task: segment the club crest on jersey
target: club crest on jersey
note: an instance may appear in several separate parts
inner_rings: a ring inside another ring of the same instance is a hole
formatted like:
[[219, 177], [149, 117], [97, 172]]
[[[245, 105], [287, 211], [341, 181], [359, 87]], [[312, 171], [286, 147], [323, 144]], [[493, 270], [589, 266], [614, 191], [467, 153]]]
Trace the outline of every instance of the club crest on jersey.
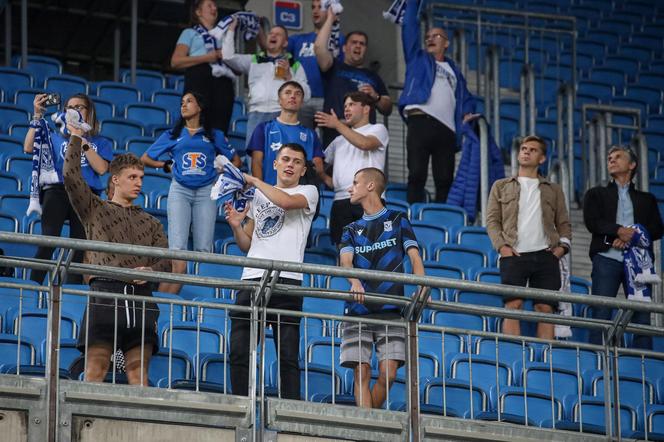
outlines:
[[275, 235], [280, 231], [283, 226], [285, 215], [285, 211], [279, 207], [268, 203], [264, 203], [256, 207], [256, 223], [257, 227], [255, 231], [258, 238], [267, 238]]
[[282, 147], [282, 143], [280, 142], [273, 142], [270, 144], [270, 148], [271, 150], [276, 152], [277, 151]]
[[384, 221], [384, 231], [387, 232], [388, 232], [392, 231], [392, 222], [391, 220], [389, 221]]
[[206, 158], [207, 159], [205, 154], [201, 152], [186, 152], [182, 157], [182, 175], [205, 175]]
[[300, 139], [302, 142], [306, 142], [307, 140], [307, 133], [305, 132], [300, 132]]

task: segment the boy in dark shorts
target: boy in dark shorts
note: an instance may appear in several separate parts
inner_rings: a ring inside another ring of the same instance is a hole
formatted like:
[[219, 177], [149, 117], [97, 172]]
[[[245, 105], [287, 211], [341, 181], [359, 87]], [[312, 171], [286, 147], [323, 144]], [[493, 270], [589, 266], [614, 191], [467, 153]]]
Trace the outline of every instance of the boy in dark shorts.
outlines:
[[[380, 198], [387, 184], [383, 172], [376, 168], [365, 168], [358, 171], [349, 190], [351, 204], [361, 204], [364, 211], [363, 217], [344, 228], [340, 245], [340, 262], [343, 267], [367, 269], [403, 273], [404, 260], [409, 257], [415, 275], [424, 275], [424, 268], [417, 241], [406, 215], [402, 212], [387, 209]], [[346, 321], [343, 325], [343, 335], [341, 349], [341, 365], [354, 369], [354, 391], [357, 405], [366, 408], [380, 408], [386, 399], [387, 391], [395, 378], [397, 369], [405, 363], [405, 335], [403, 327], [363, 324]], [[385, 320], [395, 320], [401, 318], [400, 307], [393, 305], [364, 302], [364, 292], [404, 296], [403, 285], [386, 281], [362, 281], [349, 277], [355, 302], [346, 302], [345, 315]], [[371, 352], [375, 344], [379, 365], [379, 377], [373, 388], [369, 389], [371, 377]]]
[[[137, 206], [131, 205], [142, 189], [143, 165], [134, 154], [124, 154], [117, 157], [110, 163], [110, 171], [114, 192], [111, 200], [106, 201], [95, 195], [85, 183], [81, 174], [81, 155], [86, 149], [87, 143], [82, 132], [76, 128], [68, 127], [72, 134], [65, 158], [64, 175], [64, 184], [72, 205], [83, 223], [87, 238], [92, 240], [168, 248], [168, 242], [160, 222]], [[122, 350], [125, 356], [128, 383], [148, 385], [148, 370], [150, 358], [158, 349], [157, 323], [159, 314], [157, 304], [138, 301], [91, 297], [78, 338], [78, 348], [84, 352], [87, 340], [87, 367], [85, 373], [85, 381], [102, 382], [106, 376], [115, 347]], [[88, 251], [85, 256], [88, 263], [103, 266], [142, 270], [171, 271], [171, 260], [140, 256]], [[151, 284], [144, 281], [111, 279], [92, 276], [89, 283], [92, 291], [119, 293], [129, 295], [152, 296]]]

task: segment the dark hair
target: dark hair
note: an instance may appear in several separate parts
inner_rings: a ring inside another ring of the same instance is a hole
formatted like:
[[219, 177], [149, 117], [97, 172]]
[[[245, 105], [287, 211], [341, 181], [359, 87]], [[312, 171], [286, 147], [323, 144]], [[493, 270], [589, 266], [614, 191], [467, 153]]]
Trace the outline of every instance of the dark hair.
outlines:
[[282, 151], [286, 149], [288, 149], [301, 153], [303, 156], [306, 163], [307, 160], [307, 154], [303, 146], [297, 143], [284, 143], [279, 149], [277, 153], [277, 157], [279, 157]]
[[375, 102], [367, 93], [359, 91], [351, 91], [344, 95], [343, 103], [345, 104], [346, 100], [350, 98], [352, 102], [360, 103], [363, 105], [372, 107]]
[[384, 191], [386, 186], [387, 180], [385, 175], [383, 171], [377, 168], [373, 167], [368, 167], [359, 170], [355, 173], [355, 177], [356, 176], [361, 173], [366, 174], [370, 180], [374, 182], [377, 188], [376, 193], [380, 196]]
[[284, 32], [287, 38], [289, 37], [289, 33], [286, 27], [285, 27], [281, 25], [276, 24], [274, 25], [273, 25], [271, 29], [277, 28], [281, 28]]
[[96, 116], [96, 109], [94, 103], [91, 98], [87, 95], [82, 93], [78, 93], [69, 97], [64, 103], [64, 109], [66, 112], [66, 108], [70, 100], [75, 99], [79, 99], [84, 101], [87, 108], [87, 117], [86, 121], [92, 128], [88, 134], [91, 136], [97, 135], [99, 132], [99, 123]]
[[[189, 17], [191, 26], [201, 24], [196, 13], [197, 9], [207, 0], [190, 0]], [[213, 0], [213, 4], [214, 3], [216, 4], [217, 3]]]
[[345, 38], [346, 42], [354, 35], [359, 35], [364, 37], [367, 45], [368, 45], [369, 40], [368, 35], [363, 31], [359, 30], [355, 30], [347, 33]]
[[542, 138], [536, 135], [530, 135], [523, 138], [522, 137], [521, 144], [532, 141], [534, 141], [538, 143], [542, 152], [546, 157], [547, 153], [547, 146], [546, 141]]
[[635, 163], [635, 168], [631, 170], [630, 180], [633, 179], [637, 172], [638, 168], [638, 157], [635, 151], [631, 148], [625, 145], [613, 145], [607, 153], [607, 157], [613, 153], [617, 151], [621, 151], [625, 152], [629, 155], [630, 163]]
[[292, 80], [290, 80], [285, 82], [279, 87], [278, 92], [278, 96], [280, 96], [282, 92], [286, 87], [291, 86], [292, 86], [300, 90], [304, 96], [304, 90], [302, 86], [299, 82]]
[[109, 172], [111, 176], [115, 175], [119, 175], [121, 171], [127, 168], [135, 168], [140, 170], [144, 170], [144, 166], [140, 159], [136, 155], [132, 153], [127, 153], [116, 156], [111, 162], [109, 168]]
[[[214, 131], [206, 112], [206, 103], [202, 95], [197, 92], [189, 91], [183, 92], [182, 99], [188, 94], [192, 95], [197, 102], [201, 110], [199, 118], [200, 120], [200, 125], [203, 127], [205, 136], [212, 142], [214, 141]], [[180, 116], [170, 133], [170, 139], [174, 140], [180, 137], [180, 134], [186, 123], [184, 119]]]

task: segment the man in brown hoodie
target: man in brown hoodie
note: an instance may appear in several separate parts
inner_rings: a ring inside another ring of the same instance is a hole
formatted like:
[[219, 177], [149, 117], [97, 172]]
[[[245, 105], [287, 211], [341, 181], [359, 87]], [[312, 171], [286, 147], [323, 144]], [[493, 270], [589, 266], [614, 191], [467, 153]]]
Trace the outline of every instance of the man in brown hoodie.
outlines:
[[[83, 133], [75, 128], [67, 127], [72, 134], [65, 158], [64, 173], [64, 184], [71, 203], [85, 227], [86, 237], [90, 240], [168, 248], [168, 242], [161, 223], [139, 207], [132, 204], [142, 191], [143, 165], [134, 154], [124, 154], [117, 157], [110, 163], [110, 171], [114, 192], [111, 200], [103, 200], [92, 192], [81, 175], [81, 155], [88, 147]], [[87, 339], [87, 364], [85, 375], [87, 381], [102, 382], [108, 371], [115, 345], [124, 352], [128, 383], [148, 385], [148, 369], [150, 358], [158, 349], [157, 323], [159, 312], [157, 304], [105, 298], [91, 297], [78, 338], [78, 348], [84, 352]], [[89, 251], [86, 255], [87, 262], [99, 266], [142, 270], [171, 271], [171, 260], [141, 256]], [[89, 283], [92, 291], [152, 296], [151, 284], [144, 281], [120, 280], [92, 276]], [[117, 335], [114, 334], [116, 317], [117, 321]], [[141, 373], [141, 355], [143, 368]], [[145, 324], [143, 321], [145, 307]]]

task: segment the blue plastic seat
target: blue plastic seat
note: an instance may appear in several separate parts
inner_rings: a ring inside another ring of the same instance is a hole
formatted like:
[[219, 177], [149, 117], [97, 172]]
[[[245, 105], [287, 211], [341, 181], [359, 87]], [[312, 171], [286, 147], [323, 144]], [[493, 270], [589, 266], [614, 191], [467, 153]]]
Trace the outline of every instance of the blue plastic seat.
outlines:
[[28, 89], [35, 86], [33, 76], [29, 73], [22, 70], [11, 67], [0, 67], [0, 83], [7, 97], [13, 97], [16, 91], [22, 89]]
[[14, 123], [9, 126], [8, 132], [11, 137], [20, 141], [24, 140], [26, 136], [29, 129], [29, 122], [22, 122], [24, 123], [18, 122], [20, 123]]
[[26, 212], [29, 202], [29, 195], [25, 194], [2, 194], [0, 197], [0, 211], [14, 216], [18, 219], [22, 219]]
[[72, 96], [79, 93], [86, 94], [88, 93], [88, 85], [85, 79], [81, 77], [70, 75], [66, 75], [61, 75], [51, 76], [46, 78], [44, 88], [50, 92], [56, 92], [61, 94], [61, 99], [63, 104]]
[[494, 307], [502, 308], [504, 306], [504, 302], [502, 296], [493, 294], [476, 292], [466, 291], [458, 291], [455, 296], [455, 301], [461, 303], [476, 305], [480, 305]]
[[385, 205], [387, 209], [397, 211], [403, 212], [408, 217], [410, 217], [410, 205], [405, 200], [401, 200], [389, 198], [385, 200]]
[[170, 115], [170, 121], [175, 122], [181, 117], [181, 105], [182, 95], [178, 92], [167, 89], [153, 91], [152, 98], [152, 103], [167, 109]]
[[590, 78], [592, 80], [600, 82], [607, 84], [613, 84], [616, 89], [621, 89], [623, 84], [625, 83], [625, 78], [626, 74], [622, 71], [614, 68], [608, 68], [600, 67], [598, 68], [594, 68], [591, 73]]
[[242, 116], [237, 118], [231, 122], [231, 130], [236, 133], [243, 135], [252, 135], [246, 133], [247, 127], [247, 123], [248, 119], [246, 116]]
[[448, 231], [442, 224], [425, 221], [412, 221], [411, 225], [418, 241], [422, 244], [428, 245], [427, 250], [427, 255], [432, 257], [434, 252], [433, 248], [436, 244], [445, 243], [449, 241]]
[[337, 254], [335, 251], [327, 249], [318, 249], [310, 248], [305, 250], [304, 257], [304, 262], [308, 263], [326, 265], [333, 266], [337, 265]]
[[230, 279], [240, 279], [242, 275], [243, 267], [239, 266], [221, 264], [207, 263], [198, 263], [196, 267], [196, 274], [200, 276], [206, 276]]
[[583, 373], [587, 370], [598, 370], [601, 366], [601, 361], [600, 356], [597, 352], [590, 350], [565, 347], [551, 347], [545, 346], [543, 350], [543, 362], [548, 365], [550, 358], [552, 367], [562, 368], [576, 372]]
[[125, 106], [131, 103], [135, 103], [141, 101], [141, 94], [139, 90], [133, 86], [122, 83], [112, 82], [101, 82], [97, 84], [97, 95], [101, 98], [103, 98], [115, 104], [116, 108], [118, 112], [124, 112]]
[[488, 264], [488, 259], [485, 253], [480, 250], [473, 248], [456, 245], [439, 245], [434, 249], [435, 256], [435, 260], [440, 263], [449, 265], [451, 264], [462, 269], [466, 272], [471, 268], [486, 267]]
[[[16, 193], [20, 192], [22, 189], [22, 183], [20, 178], [16, 174], [9, 172], [0, 172], [0, 186], [3, 190], [3, 192]], [[4, 228], [0, 228], [0, 230], [5, 230]]]
[[427, 221], [448, 227], [455, 226], [465, 226], [467, 223], [467, 215], [464, 209], [452, 205], [436, 203], [420, 203], [411, 205], [411, 212], [414, 213], [413, 219], [424, 221]]
[[217, 384], [223, 388], [225, 386], [227, 394], [230, 390], [230, 362], [228, 354], [206, 354], [201, 359], [200, 377], [202, 381], [209, 383], [211, 382]]
[[[13, 102], [15, 106], [32, 114], [34, 107], [33, 103], [34, 101], [35, 95], [44, 93], [44, 90], [40, 89], [20, 89], [15, 92], [15, 94], [13, 98]], [[47, 114], [49, 111], [53, 111], [55, 110], [54, 106], [47, 109]]]
[[[475, 352], [482, 357], [491, 358], [505, 364], [510, 367], [514, 368], [515, 364], [520, 363], [533, 361], [535, 358], [535, 352], [533, 347], [527, 343], [523, 342], [519, 342], [499, 339], [496, 344], [496, 339], [480, 337], [475, 342]], [[519, 376], [515, 369], [514, 375]], [[517, 380], [515, 377], [514, 381], [515, 385]]]
[[449, 408], [453, 410], [461, 416], [474, 417], [478, 416], [481, 412], [486, 410], [488, 406], [488, 394], [483, 390], [477, 386], [470, 387], [468, 383], [463, 381], [443, 378], [435, 378], [428, 381], [424, 386], [423, 404], [431, 406], [439, 407], [439, 410], [429, 408], [430, 412], [435, 411], [439, 411], [435, 414], [446, 414], [446, 409]]
[[22, 336], [19, 344], [18, 336], [12, 334], [0, 333], [0, 366], [7, 364], [16, 364], [18, 359], [21, 364], [31, 365], [37, 363], [37, 356], [36, 351], [30, 340]]
[[647, 379], [656, 379], [660, 377], [664, 374], [664, 359], [657, 359], [653, 357], [641, 357], [633, 355], [618, 355], [618, 371], [621, 377], [624, 375], [636, 378], [641, 378], [644, 374]]
[[[47, 332], [48, 309], [24, 308], [20, 313], [20, 330], [21, 336], [26, 338], [31, 342], [40, 343], [46, 338]], [[65, 311], [61, 312], [60, 333], [61, 338], [75, 338], [77, 334], [78, 324], [78, 320]], [[6, 314], [7, 330], [19, 335], [19, 311], [18, 307], [13, 307], [8, 309]]]
[[385, 199], [393, 199], [403, 201], [407, 201], [407, 188], [405, 184], [399, 183], [388, 183], [386, 187], [385, 194]]
[[[653, 384], [647, 379], [642, 379], [635, 377], [629, 377], [625, 375], [620, 375], [618, 380], [619, 386], [619, 391], [620, 403], [627, 405], [635, 409], [640, 405], [646, 404], [651, 404], [655, 402], [655, 389]], [[599, 398], [604, 398], [604, 379], [602, 371], [598, 371], [593, 374], [588, 372], [584, 373], [584, 377], [590, 379], [590, 392], [595, 396]]]
[[144, 126], [151, 126], [168, 124], [170, 122], [168, 110], [158, 105], [141, 103], [135, 103], [133, 104], [128, 104], [125, 109], [125, 117], [131, 119], [142, 122]]
[[202, 326], [192, 322], [180, 322], [173, 324], [172, 329], [168, 323], [162, 330], [162, 341], [161, 350], [168, 353], [170, 346], [170, 338], [172, 334], [172, 348], [185, 352], [196, 365], [198, 353], [223, 353], [226, 347], [224, 337], [220, 331], [209, 327]]
[[499, 394], [497, 388], [493, 387], [490, 392], [492, 406], [495, 406], [500, 412], [500, 416], [495, 412], [483, 413], [478, 416], [478, 419], [485, 420], [497, 420], [519, 424], [527, 424], [533, 426], [542, 426], [542, 423], [548, 420], [560, 420], [563, 416], [563, 406], [561, 401], [552, 397], [546, 392], [540, 392], [535, 390], [527, 389], [524, 393], [524, 389], [520, 387], [507, 387], [501, 388]]
[[436, 311], [432, 317], [432, 323], [435, 325], [463, 329], [485, 331], [487, 327], [486, 319], [481, 316], [463, 313]]
[[19, 68], [24, 71], [30, 73], [35, 79], [36, 85], [41, 86], [47, 77], [62, 74], [62, 63], [58, 60], [52, 57], [33, 55], [28, 55], [27, 59], [28, 63], [23, 63], [23, 60], [19, 60]]
[[27, 111], [16, 106], [11, 104], [0, 103], [0, 131], [7, 133], [11, 125], [15, 123], [26, 123], [29, 119], [29, 115]]
[[96, 117], [98, 121], [109, 119], [115, 117], [115, 105], [111, 101], [96, 97], [92, 97], [92, 100], [94, 103], [96, 113]]
[[100, 134], [108, 137], [115, 141], [119, 147], [126, 145], [126, 141], [129, 137], [144, 136], [144, 128], [141, 122], [129, 120], [124, 118], [113, 118], [111, 119], [103, 120], [100, 124]]
[[498, 382], [501, 387], [511, 386], [513, 377], [512, 370], [507, 364], [499, 362], [492, 358], [472, 355], [472, 358], [466, 354], [461, 354], [454, 357], [451, 362], [451, 377], [454, 379], [464, 381], [481, 388], [485, 391], [489, 391]]
[[[164, 76], [159, 72], [154, 71], [137, 69], [135, 77], [136, 79], [135, 87], [139, 89], [144, 97], [151, 97], [154, 92], [166, 87], [166, 81]], [[127, 70], [122, 73], [121, 77], [121, 81], [127, 84], [131, 84], [131, 71]]]
[[520, 370], [521, 374], [518, 378], [520, 387], [526, 385], [528, 390], [533, 389], [551, 394], [557, 399], [562, 401], [566, 395], [575, 395], [582, 394], [584, 390], [583, 381], [581, 375], [572, 370], [550, 367], [548, 363], [534, 362], [527, 362], [524, 369], [521, 362], [517, 362], [515, 371]]
[[148, 369], [148, 379], [152, 384], [157, 385], [160, 379], [166, 378], [168, 382], [169, 369], [170, 364], [171, 380], [180, 379], [190, 379], [192, 371], [192, 363], [186, 352], [174, 349], [170, 353], [168, 349], [162, 349], [151, 357]]
[[240, 100], [236, 98], [234, 101], [233, 106], [231, 118], [233, 120], [239, 117], [244, 116], [246, 112], [245, 109], [244, 103]]
[[[606, 434], [606, 411], [604, 401], [595, 397], [581, 396], [580, 403], [576, 395], [572, 395], [565, 398], [564, 404], [568, 412], [570, 419], [560, 420], [555, 422], [555, 428], [563, 430], [575, 431], [577, 432], [583, 429], [583, 432], [597, 434]], [[623, 437], [630, 437], [636, 428], [637, 417], [635, 409], [627, 405], [621, 403], [620, 408], [620, 423]], [[553, 427], [551, 420], [548, 420], [541, 426], [550, 428]], [[613, 422], [614, 415], [612, 410], [611, 415], [611, 419]], [[611, 426], [615, 430], [615, 424]]]
[[134, 137], [128, 137], [124, 146], [127, 151], [133, 153], [140, 158], [145, 152], [155, 141], [152, 137], [140, 136]]
[[464, 350], [464, 339], [459, 335], [454, 333], [425, 330], [421, 330], [418, 334], [418, 346], [420, 354], [428, 355], [437, 360], [439, 367], [438, 372], [440, 376], [449, 376], [452, 359]]
[[[72, 363], [81, 356], [81, 352], [77, 349], [77, 340], [70, 338], [61, 338], [59, 345], [59, 365], [60, 369], [68, 370]], [[47, 361], [47, 340], [45, 339], [41, 342], [40, 353], [38, 357], [38, 362], [43, 365], [46, 365]]]

